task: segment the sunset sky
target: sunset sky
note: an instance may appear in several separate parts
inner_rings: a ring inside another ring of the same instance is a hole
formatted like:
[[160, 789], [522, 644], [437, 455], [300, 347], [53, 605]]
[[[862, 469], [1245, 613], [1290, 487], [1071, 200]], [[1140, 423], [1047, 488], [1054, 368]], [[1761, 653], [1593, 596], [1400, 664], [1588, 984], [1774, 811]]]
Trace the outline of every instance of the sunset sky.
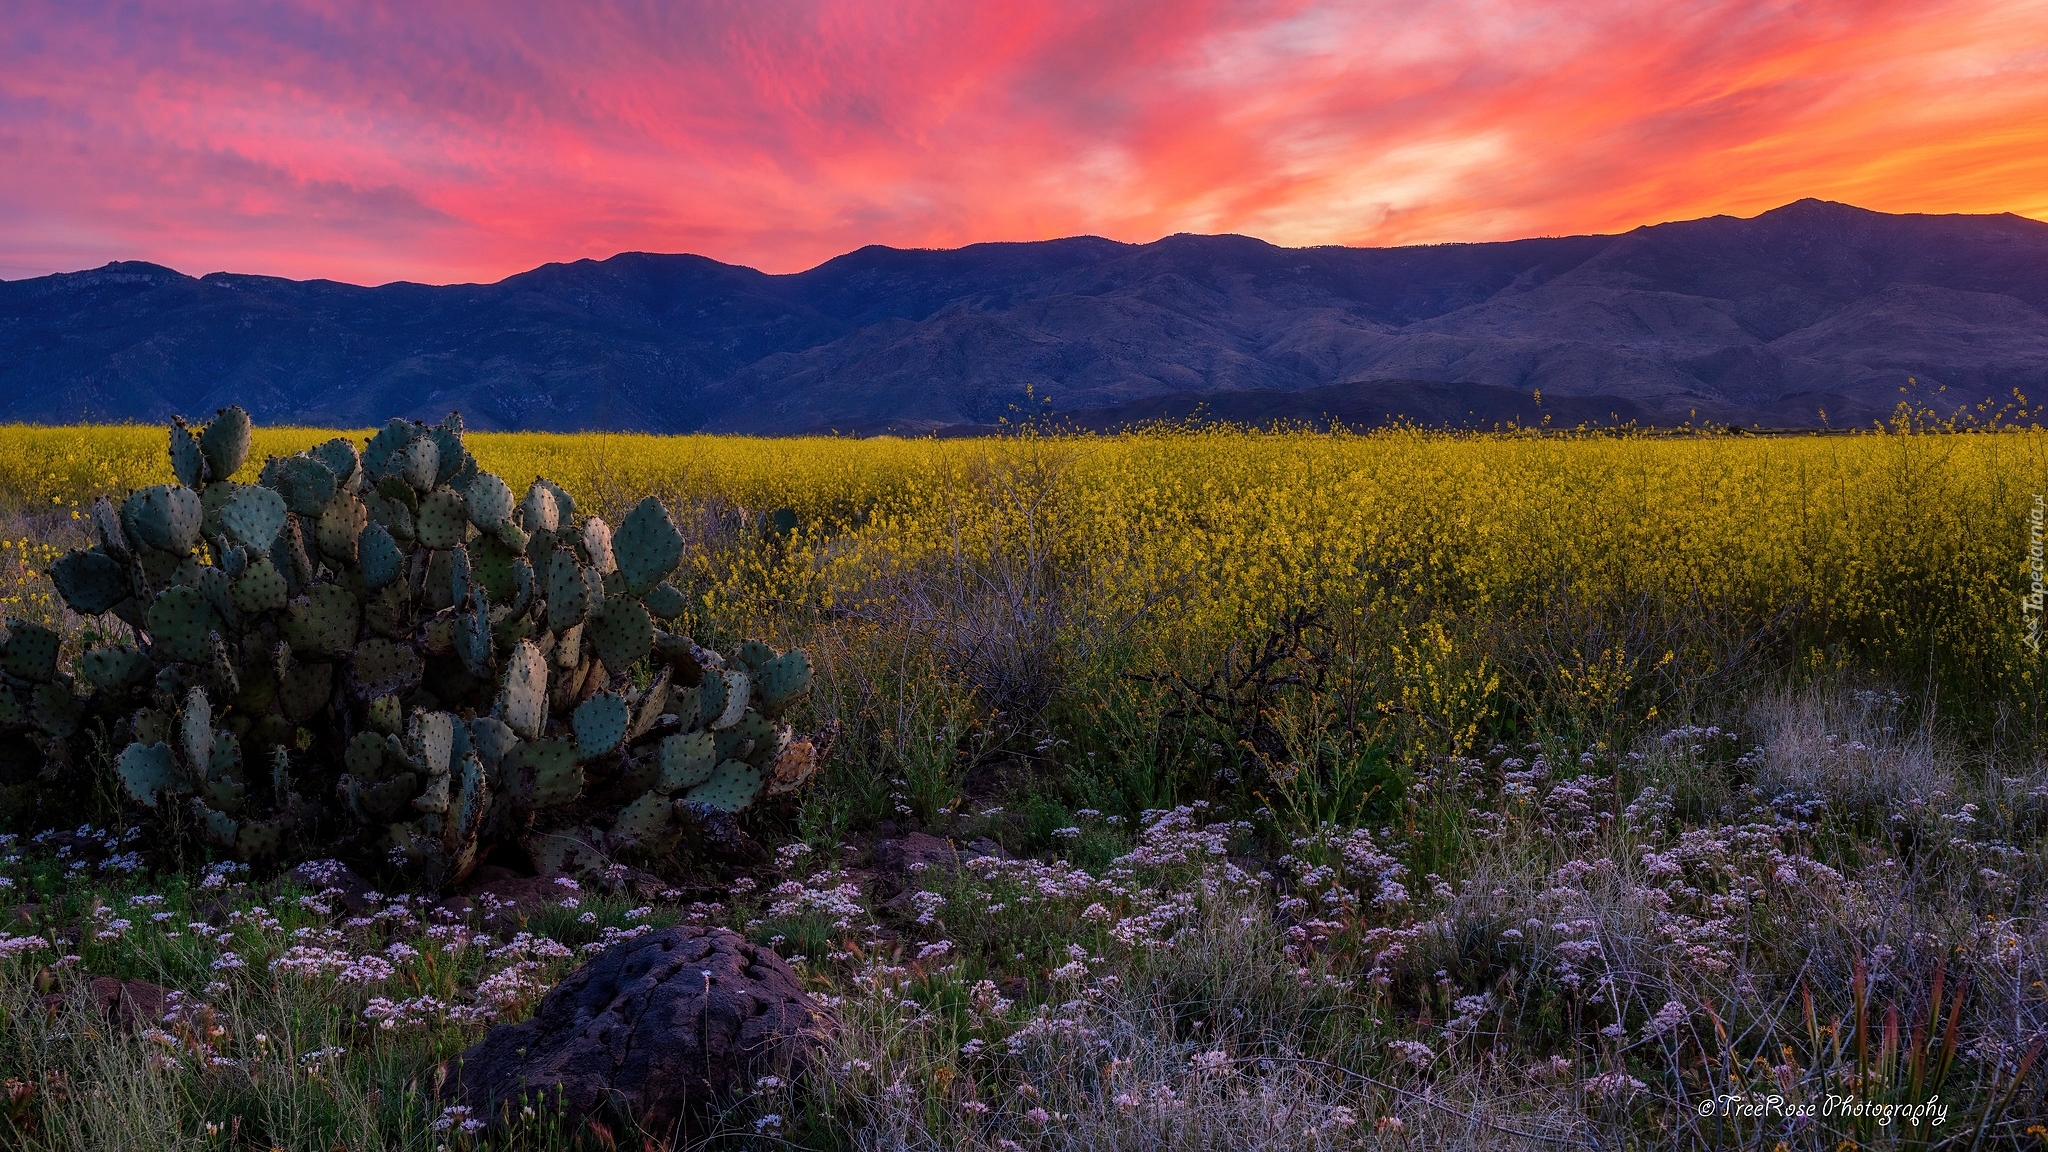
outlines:
[[1596, 0], [1094, 3], [891, 0], [869, 3], [435, 3], [12, 1], [0, 30], [0, 279], [144, 258], [194, 273], [225, 270], [362, 282], [491, 280], [538, 264], [636, 250], [693, 252], [782, 273], [870, 243], [930, 247], [1090, 233], [1137, 242], [1176, 232], [1241, 232], [1283, 244], [1391, 244], [1604, 231], [1717, 213], [1748, 215], [1808, 195], [1892, 211], [2013, 212], [2048, 219], [2048, 0]]

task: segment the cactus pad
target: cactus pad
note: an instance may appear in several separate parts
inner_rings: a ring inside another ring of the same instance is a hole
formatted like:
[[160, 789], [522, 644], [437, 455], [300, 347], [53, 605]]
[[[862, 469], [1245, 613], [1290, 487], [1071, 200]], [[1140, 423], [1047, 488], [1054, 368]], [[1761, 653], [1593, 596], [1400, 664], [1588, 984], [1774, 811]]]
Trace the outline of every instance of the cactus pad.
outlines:
[[611, 692], [599, 692], [578, 705], [572, 715], [572, 725], [579, 753], [585, 759], [595, 758], [616, 749], [625, 737], [629, 720], [629, 711], [623, 698]]
[[674, 570], [682, 555], [683, 539], [666, 509], [658, 499], [649, 496], [636, 505], [626, 516], [612, 542], [612, 550], [619, 570], [626, 579], [628, 591], [643, 596], [660, 583]]
[[662, 741], [659, 754], [660, 771], [655, 788], [667, 794], [697, 786], [709, 779], [717, 763], [713, 737], [707, 732], [670, 735]]
[[284, 848], [287, 836], [294, 822], [288, 814], [271, 820], [243, 822], [233, 843], [237, 854], [247, 860], [266, 860], [277, 856]]
[[572, 551], [566, 548], [556, 548], [548, 565], [546, 595], [548, 628], [560, 632], [583, 622], [591, 608], [588, 587], [583, 578], [581, 567]]
[[515, 552], [523, 554], [528, 552], [532, 538], [517, 524], [510, 520], [499, 524], [492, 534], [496, 539]]
[[494, 643], [487, 597], [477, 595], [470, 611], [460, 614], [454, 622], [453, 639], [457, 655], [471, 675], [484, 679], [491, 677]]
[[760, 671], [756, 684], [758, 696], [757, 706], [763, 714], [772, 717], [780, 716], [793, 703], [807, 694], [811, 686], [812, 672], [807, 655], [800, 650], [792, 650], [766, 663]]
[[559, 528], [562, 521], [552, 490], [538, 478], [530, 487], [519, 510], [520, 524], [527, 533], [552, 532]]
[[95, 499], [86, 516], [96, 544], [111, 555], [124, 561], [132, 558], [134, 548], [139, 542], [133, 539], [125, 527], [121, 516], [109, 498], [102, 496]]
[[227, 814], [239, 814], [245, 806], [247, 791], [245, 783], [233, 774], [224, 774], [216, 778], [209, 778], [199, 783], [197, 790], [211, 807]]
[[654, 648], [656, 658], [666, 664], [674, 671], [677, 685], [691, 688], [701, 682], [705, 670], [696, 657], [696, 647], [689, 637], [663, 631], [657, 631]]
[[[394, 499], [380, 493], [371, 495], [367, 503], [373, 520], [385, 526], [394, 539], [409, 546], [416, 538], [416, 505]], [[405, 488], [401, 482], [398, 487]]]
[[349, 777], [344, 787], [345, 797], [362, 822], [372, 824], [387, 824], [396, 820], [408, 810], [419, 786], [417, 774], [407, 771], [399, 773], [390, 780], [379, 783]]
[[285, 836], [291, 832], [292, 817], [288, 814], [272, 820], [249, 820], [236, 835], [236, 855], [247, 861], [265, 861], [285, 851]]
[[204, 509], [196, 493], [185, 487], [157, 485], [142, 489], [130, 495], [122, 505], [121, 518], [126, 533], [142, 545], [176, 555], [188, 554], [199, 541], [204, 517]]
[[616, 562], [613, 554], [611, 529], [600, 517], [589, 517], [582, 527], [581, 538], [584, 552], [599, 575], [607, 575], [616, 570]]
[[699, 705], [696, 723], [707, 726], [723, 714], [727, 698], [727, 685], [722, 673], [704, 670], [692, 660], [686, 667], [699, 667], [701, 679], [696, 691]]
[[237, 609], [247, 614], [282, 609], [288, 601], [288, 586], [268, 556], [261, 556], [251, 561], [241, 575], [235, 579], [231, 587], [231, 597]]
[[254, 553], [268, 552], [286, 521], [287, 504], [280, 494], [268, 488], [257, 486], [241, 486], [230, 501], [219, 511], [218, 518], [221, 526], [227, 535]]
[[416, 529], [419, 541], [425, 547], [440, 550], [453, 549], [466, 539], [467, 521], [466, 502], [461, 494], [445, 488], [432, 490], [421, 500]]
[[193, 687], [188, 691], [179, 725], [180, 749], [184, 755], [186, 764], [194, 773], [203, 775], [210, 762], [213, 730], [211, 726], [212, 714], [211, 706], [203, 688]]
[[471, 562], [468, 550], [465, 546], [458, 545], [449, 550], [447, 559], [448, 603], [452, 606], [462, 606], [469, 603], [471, 584]]
[[175, 418], [169, 430], [169, 453], [172, 470], [179, 483], [188, 488], [197, 489], [205, 480], [205, 459], [197, 439], [192, 434], [182, 418]]
[[466, 495], [469, 488], [481, 473], [474, 457], [465, 452], [460, 457], [461, 463], [459, 469], [441, 479], [441, 484]]
[[667, 581], [661, 581], [643, 595], [643, 602], [653, 617], [660, 620], [671, 620], [683, 614], [688, 609], [688, 600], [683, 592]]
[[414, 712], [409, 725], [409, 742], [419, 762], [425, 765], [431, 775], [445, 778], [451, 767], [455, 736], [456, 719], [445, 712], [431, 711]]
[[339, 482], [334, 472], [318, 459], [309, 455], [296, 455], [273, 462], [275, 468], [266, 468], [267, 478], [263, 485], [274, 489], [282, 495], [291, 511], [306, 516], [318, 516], [335, 495]]
[[210, 542], [225, 535], [226, 531], [221, 519], [222, 511], [244, 490], [245, 486], [231, 481], [215, 481], [198, 490], [202, 508], [202, 537]]
[[601, 615], [593, 617], [588, 626], [588, 636], [605, 666], [610, 669], [624, 670], [653, 650], [653, 622], [640, 601], [630, 595], [622, 594], [606, 599]]
[[505, 756], [500, 772], [507, 782], [515, 806], [527, 810], [550, 807], [570, 802], [580, 794], [584, 781], [583, 769], [577, 759], [575, 745], [572, 741], [558, 739], [523, 743]]
[[315, 529], [315, 539], [321, 553], [345, 566], [357, 564], [359, 539], [369, 522], [368, 512], [362, 501], [349, 491], [337, 494], [320, 514]]
[[493, 532], [509, 521], [513, 507], [513, 494], [509, 486], [500, 478], [490, 473], [480, 473], [472, 480], [464, 493], [469, 519], [481, 532]]
[[466, 453], [462, 443], [464, 426], [460, 413], [450, 411], [439, 424], [427, 429], [427, 434], [436, 444], [438, 452], [436, 484], [446, 484], [460, 470]]
[[537, 482], [548, 490], [552, 497], [558, 514], [557, 528], [567, 528], [575, 524], [576, 510], [575, 501], [567, 491], [545, 478], [538, 478]]
[[67, 684], [55, 680], [37, 685], [30, 699], [29, 714], [39, 728], [46, 733], [60, 740], [67, 739], [76, 733], [83, 711], [81, 703]]
[[294, 665], [279, 680], [279, 702], [287, 719], [296, 724], [304, 724], [329, 705], [333, 689], [333, 665], [325, 662]]
[[127, 572], [117, 560], [95, 547], [89, 550], [73, 550], [57, 561], [48, 573], [59, 594], [72, 610], [82, 615], [97, 615], [107, 611], [130, 594], [130, 583]]
[[367, 475], [373, 480], [381, 480], [388, 476], [394, 476], [401, 462], [401, 455], [406, 447], [425, 431], [421, 426], [411, 421], [394, 418], [373, 436], [362, 453], [362, 465]]
[[111, 645], [94, 649], [81, 656], [76, 665], [78, 672], [97, 688], [107, 692], [119, 692], [142, 682], [152, 672], [148, 655], [132, 645]]
[[152, 641], [171, 659], [189, 662], [198, 662], [208, 656], [207, 634], [218, 626], [217, 614], [201, 592], [190, 586], [169, 588], [157, 598], [147, 612], [147, 628]]
[[771, 646], [759, 640], [749, 639], [744, 641], [733, 650], [733, 661], [752, 673], [757, 673], [776, 657], [777, 653]]
[[762, 788], [764, 778], [760, 769], [738, 760], [727, 760], [717, 766], [708, 780], [688, 791], [682, 798], [684, 802], [704, 804], [728, 812], [739, 812], [750, 806]]
[[627, 740], [636, 740], [652, 729], [666, 710], [669, 702], [672, 671], [663, 667], [645, 692], [633, 706], [633, 718], [627, 734]]
[[170, 747], [161, 741], [145, 745], [139, 741], [128, 745], [116, 759], [115, 770], [124, 790], [136, 801], [148, 807], [156, 807], [160, 794], [184, 790]]
[[818, 749], [809, 739], [787, 745], [775, 759], [768, 773], [768, 781], [765, 791], [770, 796], [786, 794], [794, 791], [810, 781], [818, 771], [823, 758]]
[[202, 837], [217, 848], [230, 849], [235, 847], [240, 826], [233, 818], [195, 799], [192, 805]]
[[395, 735], [399, 729], [403, 719], [401, 703], [396, 696], [385, 696], [372, 701], [367, 710], [367, 719], [373, 728], [388, 735]]
[[739, 750], [721, 755], [720, 759], [733, 758], [741, 759], [762, 768], [781, 750], [780, 734], [776, 726], [757, 712], [749, 710], [737, 724], [717, 734], [719, 743], [723, 744], [728, 736], [738, 737]]
[[202, 596], [228, 626], [233, 627], [237, 620], [237, 609], [233, 602], [230, 579], [221, 568], [206, 566], [191, 572], [185, 583], [199, 592]]
[[322, 584], [291, 601], [281, 630], [284, 638], [300, 654], [340, 655], [349, 653], [354, 647], [359, 623], [359, 606], [354, 596], [338, 584]]
[[513, 564], [515, 558], [524, 561], [491, 535], [480, 535], [472, 540], [466, 548], [471, 580], [484, 590], [494, 605], [510, 604], [515, 594]]
[[424, 661], [410, 645], [376, 637], [355, 646], [350, 663], [350, 676], [353, 689], [360, 699], [367, 700], [410, 691], [419, 685], [425, 670]]
[[369, 731], [359, 731], [349, 740], [344, 753], [344, 767], [351, 776], [364, 780], [375, 780], [381, 775], [385, 759], [385, 741], [377, 733]]
[[750, 734], [740, 731], [740, 725], [715, 731], [706, 730], [714, 738], [714, 764], [731, 759], [747, 759], [754, 742]]
[[526, 612], [538, 587], [537, 577], [532, 565], [525, 556], [515, 556], [512, 563], [512, 594], [509, 610], [515, 614]]
[[603, 838], [597, 830], [579, 827], [549, 834], [526, 836], [520, 842], [530, 859], [536, 872], [541, 875], [564, 875], [592, 870], [606, 863], [598, 847]]
[[651, 791], [641, 795], [621, 810], [613, 825], [610, 838], [615, 848], [648, 852], [657, 850], [667, 838], [672, 827], [673, 801], [664, 795]]
[[725, 729], [737, 724], [745, 713], [751, 692], [751, 677], [741, 669], [728, 669], [713, 677], [707, 676], [706, 680], [719, 679], [723, 681], [722, 707], [720, 711], [707, 717], [708, 726], [714, 729]]
[[320, 462], [335, 476], [338, 487], [343, 490], [352, 490], [359, 485], [362, 458], [353, 443], [346, 438], [336, 437], [320, 444], [309, 450], [309, 455]]
[[239, 405], [218, 410], [215, 419], [206, 426], [198, 438], [199, 447], [207, 462], [213, 481], [226, 481], [242, 468], [249, 454], [251, 443], [251, 422], [246, 412]]
[[440, 462], [438, 444], [429, 436], [420, 436], [409, 443], [397, 459], [398, 475], [409, 486], [416, 491], [424, 493], [430, 491], [437, 481]]
[[501, 721], [492, 717], [485, 716], [471, 720], [470, 725], [472, 746], [483, 763], [490, 768], [498, 767], [506, 754], [519, 743], [519, 739], [512, 729]]
[[238, 771], [243, 763], [239, 740], [231, 731], [217, 731], [213, 735], [205, 770], [209, 779], [221, 778]]
[[387, 529], [382, 524], [370, 523], [363, 527], [357, 539], [355, 558], [366, 588], [373, 591], [383, 588], [399, 578], [403, 571], [405, 558]]
[[548, 702], [546, 665], [538, 647], [530, 641], [519, 641], [507, 662], [506, 679], [500, 701], [500, 717], [522, 740], [538, 739], [546, 723]]

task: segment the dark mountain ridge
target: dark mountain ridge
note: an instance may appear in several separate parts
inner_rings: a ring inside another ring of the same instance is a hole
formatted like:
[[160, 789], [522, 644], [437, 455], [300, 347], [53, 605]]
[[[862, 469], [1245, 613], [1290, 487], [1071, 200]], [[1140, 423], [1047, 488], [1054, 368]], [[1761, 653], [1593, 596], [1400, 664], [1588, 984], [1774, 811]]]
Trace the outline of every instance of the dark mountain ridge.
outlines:
[[1176, 235], [1143, 246], [1090, 237], [937, 250], [859, 249], [798, 274], [772, 275], [691, 255], [630, 254], [540, 267], [492, 284], [364, 286], [220, 273], [195, 278], [144, 262], [0, 283], [0, 420], [158, 420], [240, 402], [262, 421], [350, 425], [461, 409], [473, 428], [765, 432], [962, 429], [1049, 410], [1090, 426], [1205, 411], [1245, 419], [1381, 418], [1482, 425], [1529, 414], [1539, 390], [1553, 419], [1673, 424], [1698, 419], [1773, 426], [1863, 423], [1890, 413], [1908, 376], [1953, 403], [2048, 393], [2048, 225], [2016, 216], [1890, 215], [1809, 199], [1747, 219], [1719, 217], [1639, 228], [1626, 234], [1392, 248], [1281, 248], [1249, 237]]

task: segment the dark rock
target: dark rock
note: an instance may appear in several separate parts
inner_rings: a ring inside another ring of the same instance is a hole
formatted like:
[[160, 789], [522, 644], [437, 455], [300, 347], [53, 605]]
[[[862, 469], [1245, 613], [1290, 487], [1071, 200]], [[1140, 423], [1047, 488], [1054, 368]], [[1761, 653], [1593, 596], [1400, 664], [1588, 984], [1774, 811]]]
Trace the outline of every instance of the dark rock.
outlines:
[[917, 879], [935, 869], [951, 872], [975, 859], [1002, 855], [1001, 848], [985, 838], [963, 846], [922, 832], [912, 832], [899, 838], [881, 841], [876, 850], [876, 866], [884, 872], [900, 874], [915, 886]]
[[621, 1114], [658, 1136], [772, 1072], [786, 1074], [803, 1063], [828, 1021], [781, 958], [726, 928], [675, 927], [615, 945], [572, 974], [545, 997], [535, 1017], [518, 1024], [500, 1026], [451, 1064], [443, 1094], [493, 1117], [536, 1096], [561, 1109], [567, 1127], [600, 1113]]
[[45, 1008], [53, 1013], [60, 1010], [69, 1001], [83, 1002], [125, 1032], [131, 1034], [157, 1025], [164, 1015], [168, 991], [158, 985], [142, 980], [121, 980], [110, 977], [97, 977], [68, 992], [57, 992], [44, 996]]
[[768, 853], [739, 827], [735, 814], [703, 803], [678, 804], [675, 810], [678, 818], [694, 826], [685, 831], [684, 843], [695, 852], [721, 860], [740, 863], [760, 863], [768, 860]]
[[898, 838], [883, 840], [875, 850], [875, 876], [881, 891], [888, 894], [882, 906], [899, 913], [909, 914], [915, 892], [929, 889], [972, 860], [1003, 855], [1001, 848], [985, 838], [963, 845], [921, 832], [911, 832]]

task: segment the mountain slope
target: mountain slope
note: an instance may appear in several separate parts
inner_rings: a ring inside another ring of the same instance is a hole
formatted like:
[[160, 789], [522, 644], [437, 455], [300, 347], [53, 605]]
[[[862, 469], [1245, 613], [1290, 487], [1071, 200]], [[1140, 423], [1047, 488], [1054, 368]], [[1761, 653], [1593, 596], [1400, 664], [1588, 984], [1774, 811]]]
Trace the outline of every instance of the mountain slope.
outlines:
[[771, 432], [987, 425], [1029, 411], [1073, 412], [1083, 423], [1205, 410], [1250, 419], [1352, 415], [1392, 406], [1424, 422], [1489, 422], [1540, 390], [1552, 412], [1674, 423], [1697, 415], [1771, 425], [1860, 422], [1887, 414], [1909, 375], [1955, 402], [2048, 392], [2048, 225], [2014, 216], [1899, 216], [1804, 200], [1751, 219], [1716, 217], [1599, 236], [1384, 249], [1285, 249], [1240, 236], [1175, 236], [1140, 246], [1091, 237], [927, 252], [867, 247], [798, 274], [775, 276], [694, 256], [637, 253], [542, 267], [489, 285], [367, 287], [215, 273], [198, 279], [140, 262], [0, 284], [0, 418], [33, 421], [155, 419], [241, 402], [260, 419], [342, 425], [461, 409], [474, 428]]

